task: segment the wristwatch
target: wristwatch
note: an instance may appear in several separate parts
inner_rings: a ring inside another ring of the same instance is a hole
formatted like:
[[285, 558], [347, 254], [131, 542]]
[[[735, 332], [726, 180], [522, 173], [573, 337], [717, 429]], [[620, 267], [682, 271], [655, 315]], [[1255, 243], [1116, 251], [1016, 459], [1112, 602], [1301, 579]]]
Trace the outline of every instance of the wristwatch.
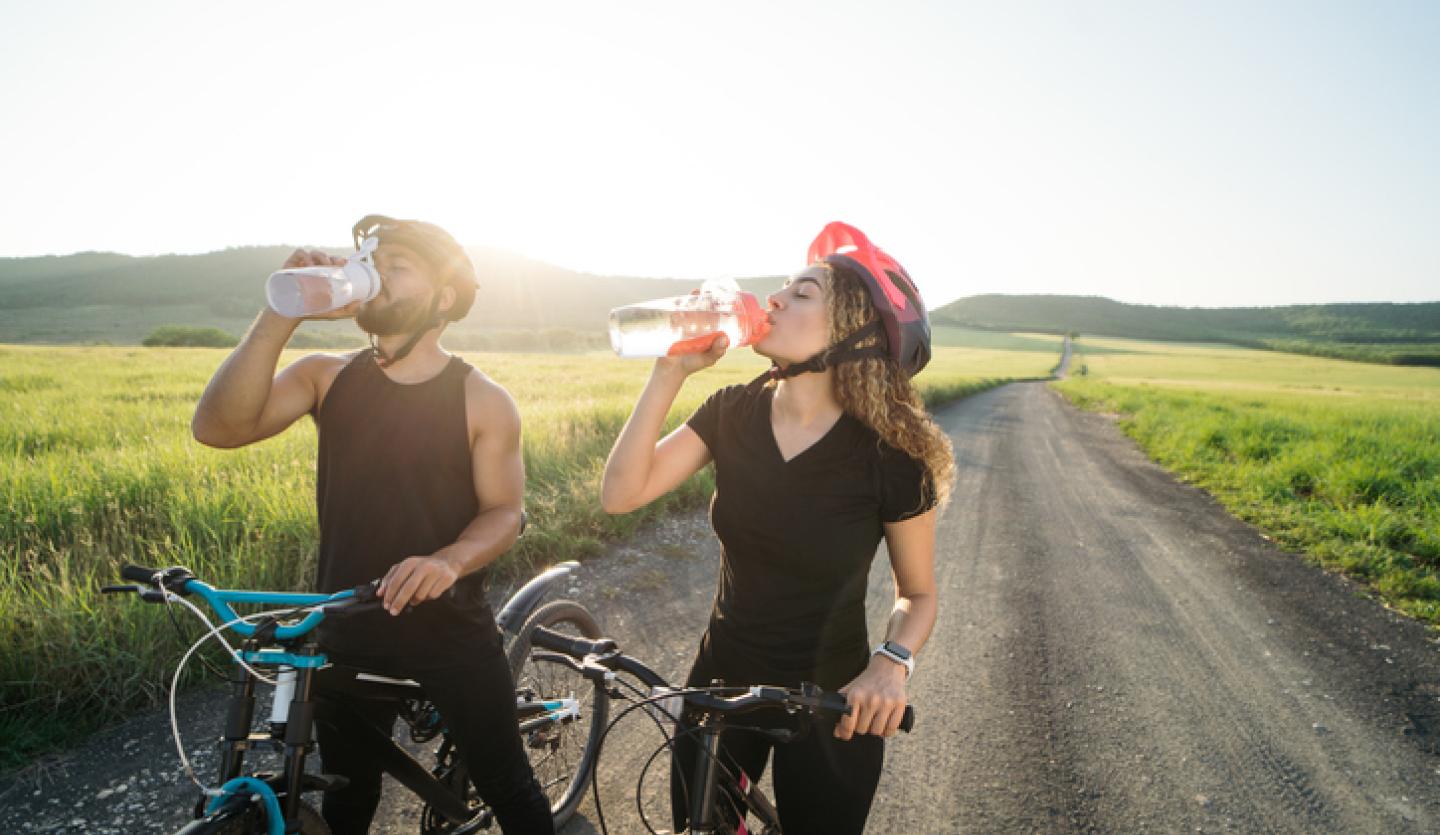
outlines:
[[894, 641], [886, 640], [875, 648], [871, 655], [880, 655], [906, 668], [907, 678], [913, 673], [914, 667], [913, 655], [909, 649]]

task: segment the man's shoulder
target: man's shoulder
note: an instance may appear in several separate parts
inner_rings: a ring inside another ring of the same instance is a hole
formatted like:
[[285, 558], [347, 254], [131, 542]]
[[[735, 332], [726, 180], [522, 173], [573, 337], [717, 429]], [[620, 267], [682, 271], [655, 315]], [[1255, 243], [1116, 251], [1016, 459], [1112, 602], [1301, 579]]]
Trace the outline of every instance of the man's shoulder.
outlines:
[[369, 349], [361, 349], [342, 353], [328, 352], [319, 352], [307, 354], [294, 360], [292, 366], [307, 373], [316, 374], [335, 374], [348, 365]]
[[341, 372], [368, 349], [362, 349], [343, 353], [318, 352], [305, 355], [295, 360], [286, 370], [299, 374], [308, 379], [315, 388], [319, 400], [323, 401], [325, 395]]
[[471, 418], [472, 426], [483, 431], [487, 427], [493, 428], [498, 425], [512, 425], [518, 429], [520, 419], [517, 405], [507, 390], [497, 382], [490, 378], [478, 369], [470, 367], [465, 378], [465, 395], [467, 411]]

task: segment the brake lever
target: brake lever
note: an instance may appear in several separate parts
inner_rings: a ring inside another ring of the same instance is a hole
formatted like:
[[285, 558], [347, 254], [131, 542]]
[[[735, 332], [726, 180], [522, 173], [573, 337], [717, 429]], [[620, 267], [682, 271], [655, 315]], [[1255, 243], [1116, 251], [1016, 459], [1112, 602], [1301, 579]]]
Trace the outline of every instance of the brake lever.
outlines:
[[165, 592], [155, 588], [136, 584], [134, 585], [114, 585], [102, 587], [101, 594], [130, 593], [136, 593], [143, 601], [153, 603], [161, 603], [165, 601]]

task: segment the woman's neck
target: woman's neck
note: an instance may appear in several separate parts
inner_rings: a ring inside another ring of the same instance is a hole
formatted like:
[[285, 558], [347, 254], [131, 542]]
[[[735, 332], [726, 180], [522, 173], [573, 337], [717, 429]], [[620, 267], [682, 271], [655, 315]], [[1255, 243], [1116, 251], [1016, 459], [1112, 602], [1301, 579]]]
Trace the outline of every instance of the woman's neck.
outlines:
[[781, 419], [804, 426], [833, 423], [843, 409], [834, 394], [831, 371], [822, 372], [810, 372], [781, 380], [777, 385], [773, 398], [772, 412]]

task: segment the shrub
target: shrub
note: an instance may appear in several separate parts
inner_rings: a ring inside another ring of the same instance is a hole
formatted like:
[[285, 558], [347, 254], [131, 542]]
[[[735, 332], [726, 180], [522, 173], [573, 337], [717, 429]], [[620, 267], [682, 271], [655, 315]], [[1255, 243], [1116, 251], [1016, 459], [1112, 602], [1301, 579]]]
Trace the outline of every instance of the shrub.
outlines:
[[163, 325], [151, 332], [141, 343], [147, 347], [215, 347], [226, 348], [238, 345], [238, 338], [222, 330], [212, 327], [198, 327], [178, 325]]

